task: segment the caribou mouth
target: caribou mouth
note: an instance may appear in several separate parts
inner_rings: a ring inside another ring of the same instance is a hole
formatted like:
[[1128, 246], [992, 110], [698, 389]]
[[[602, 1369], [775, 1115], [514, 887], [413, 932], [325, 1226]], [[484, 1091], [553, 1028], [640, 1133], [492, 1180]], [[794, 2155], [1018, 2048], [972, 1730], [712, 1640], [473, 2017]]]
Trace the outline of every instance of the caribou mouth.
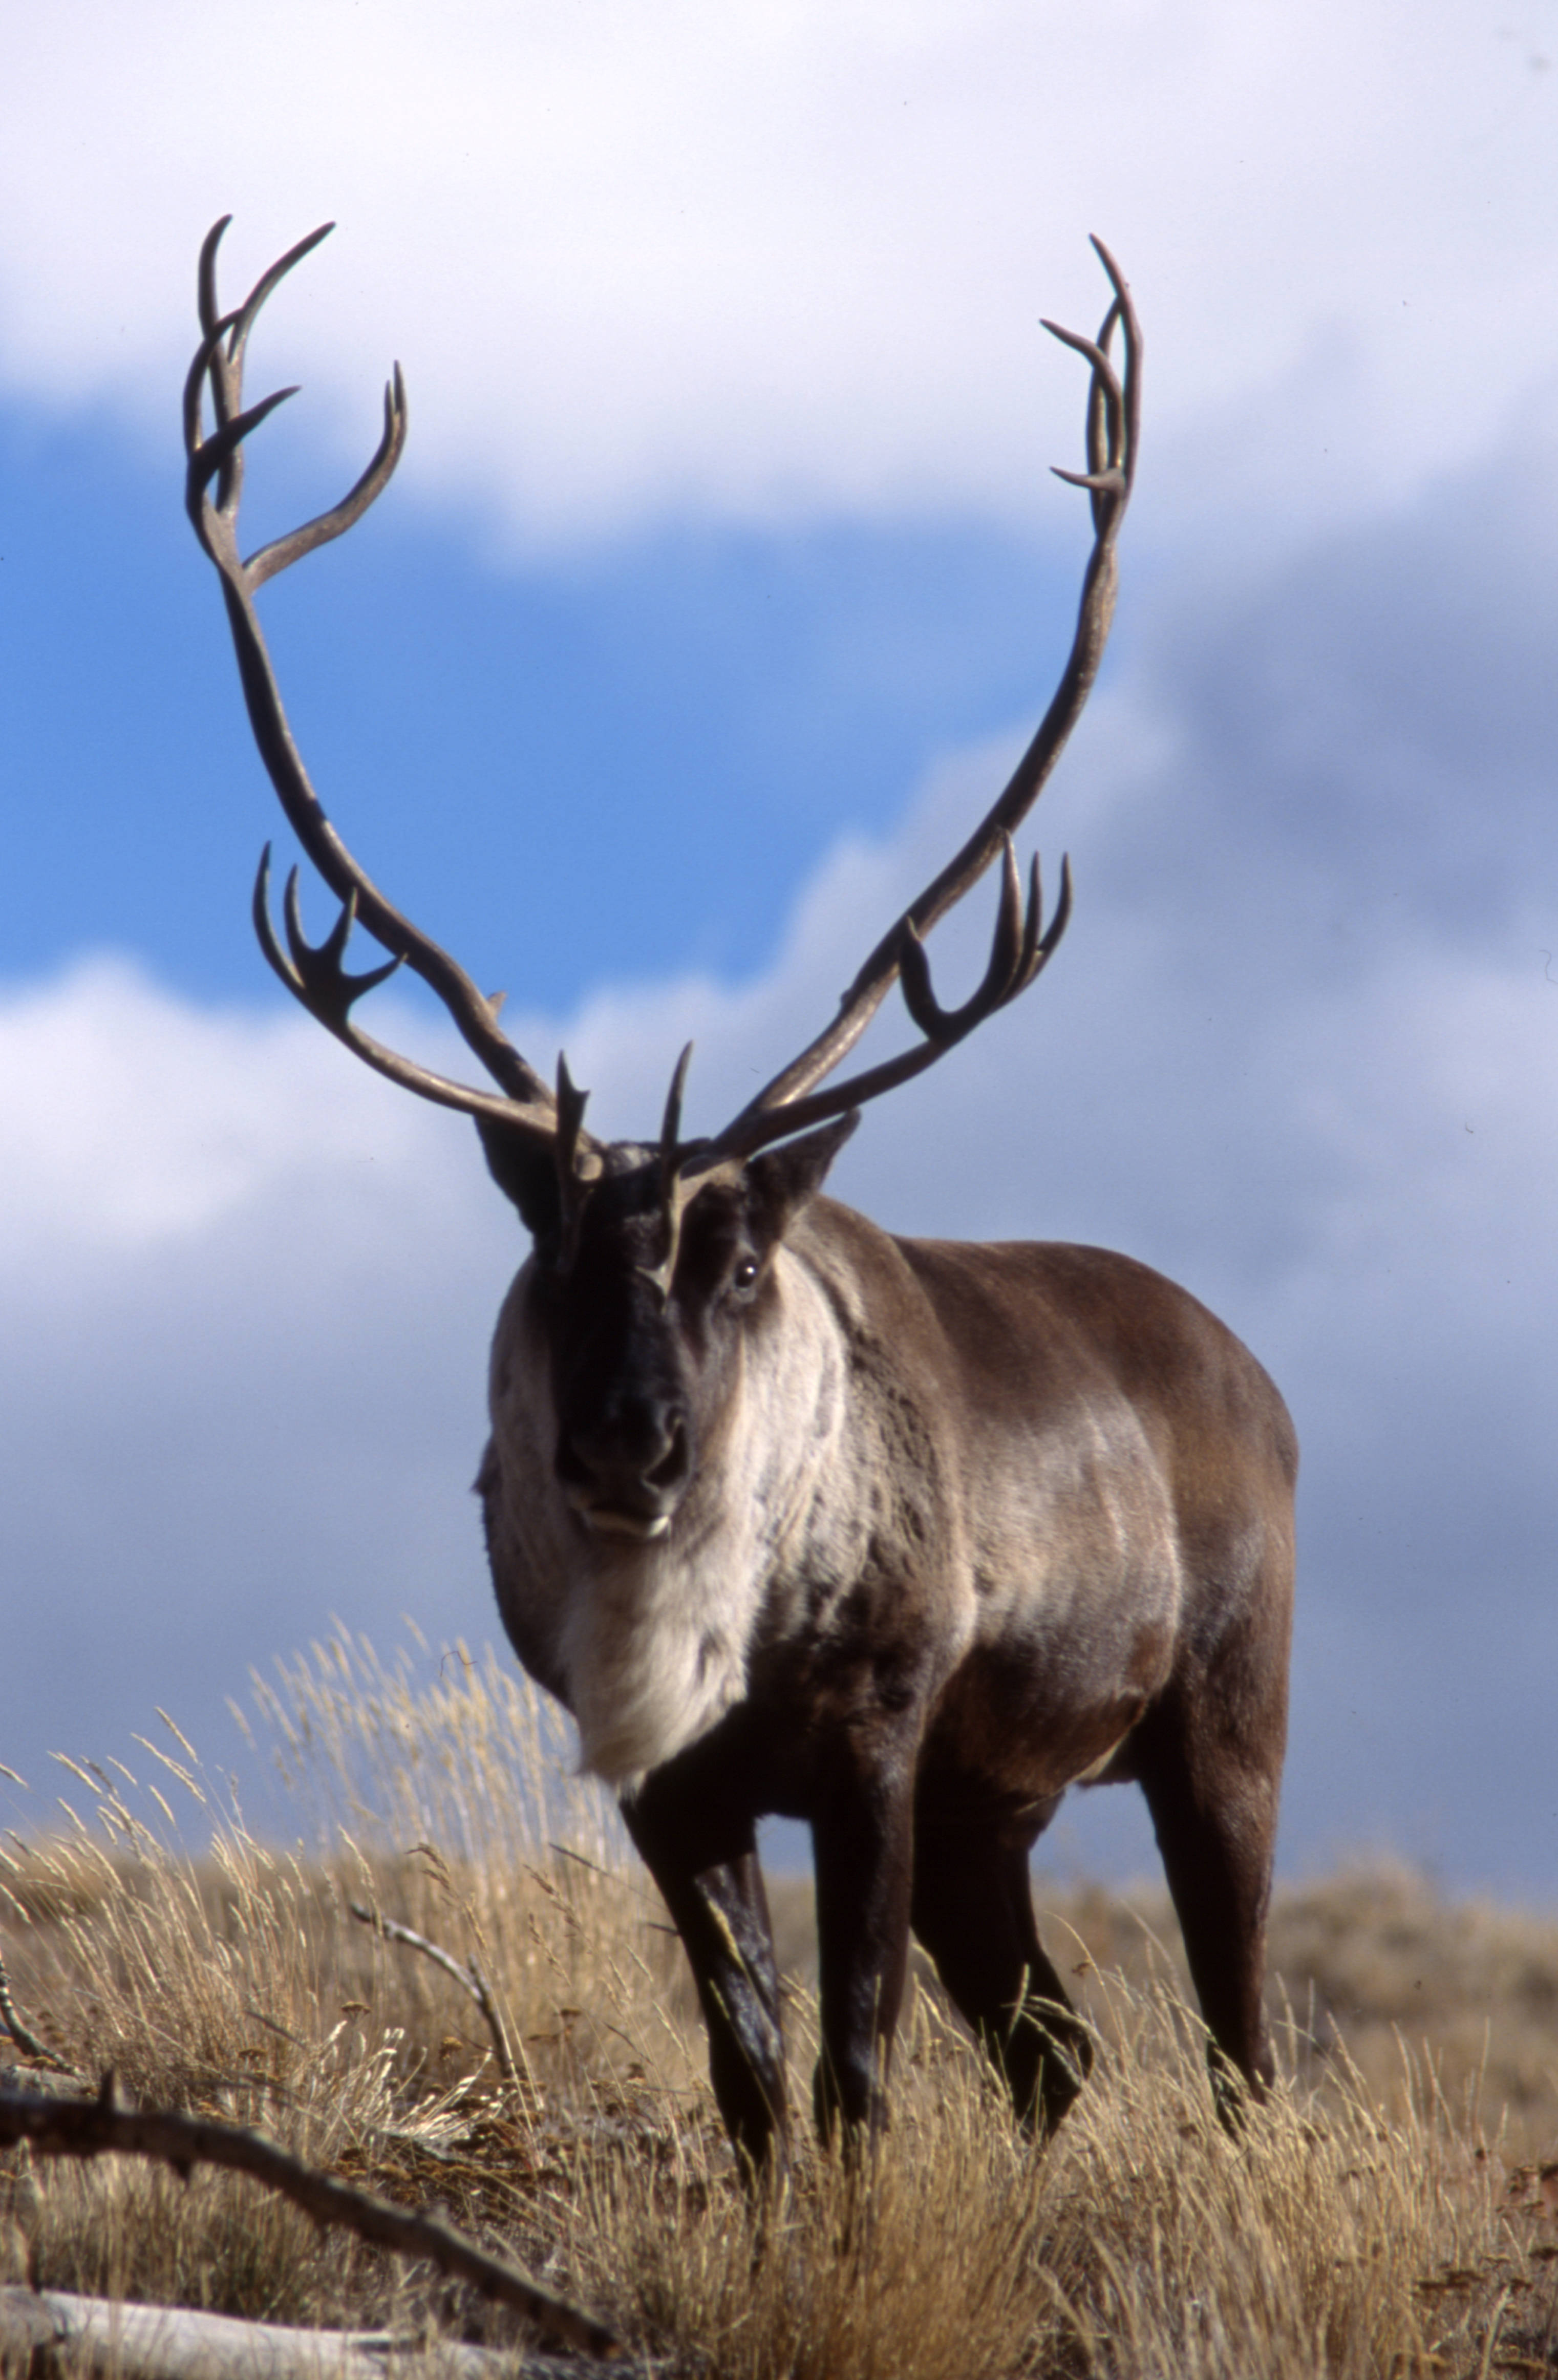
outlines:
[[575, 1508], [587, 1528], [596, 1533], [621, 1536], [643, 1542], [657, 1539], [669, 1532], [672, 1515], [663, 1512], [653, 1516], [625, 1512], [603, 1505], [577, 1504]]

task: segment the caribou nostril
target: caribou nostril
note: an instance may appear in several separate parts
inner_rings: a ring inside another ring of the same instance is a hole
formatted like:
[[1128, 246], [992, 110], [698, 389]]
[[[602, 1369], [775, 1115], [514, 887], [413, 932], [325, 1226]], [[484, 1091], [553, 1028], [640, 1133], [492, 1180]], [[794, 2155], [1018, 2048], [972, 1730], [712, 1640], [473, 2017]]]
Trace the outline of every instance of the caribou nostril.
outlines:
[[658, 1488], [667, 1488], [676, 1485], [685, 1475], [687, 1468], [687, 1442], [685, 1430], [680, 1419], [673, 1418], [667, 1430], [668, 1442], [666, 1453], [644, 1475], [649, 1483]]

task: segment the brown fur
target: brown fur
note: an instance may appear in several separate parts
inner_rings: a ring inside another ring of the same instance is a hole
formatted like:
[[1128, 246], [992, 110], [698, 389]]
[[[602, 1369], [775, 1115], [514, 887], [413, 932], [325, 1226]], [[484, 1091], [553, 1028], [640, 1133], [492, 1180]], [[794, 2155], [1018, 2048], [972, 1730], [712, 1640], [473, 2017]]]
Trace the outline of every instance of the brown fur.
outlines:
[[[690, 1671], [670, 1649], [686, 1624], [724, 1648], [725, 1684], [691, 1726], [678, 1705], [644, 1721], [669, 1733], [594, 1761], [625, 1787], [625, 1815], [683, 1934], [710, 2026], [714, 2086], [736, 2141], [756, 2160], [780, 2146], [785, 2119], [779, 1997], [754, 1846], [757, 1820], [775, 1811], [809, 1823], [817, 1864], [823, 2045], [817, 2104], [824, 2125], [876, 2123], [913, 1929], [1008, 2081], [1021, 2119], [1047, 2129], [1074, 2095], [1089, 2051], [1033, 1927], [1027, 1855], [1071, 1782], [1136, 1780], [1149, 1801], [1210, 2030], [1221, 2094], [1262, 2087], [1272, 2070], [1261, 2009], [1264, 1931], [1284, 1735], [1296, 1445], [1284, 1405], [1260, 1365], [1195, 1298], [1131, 1259], [1089, 1247], [899, 1241], [809, 1187], [803, 1142], [752, 1161], [740, 1187], [704, 1193], [690, 1210], [666, 1307], [634, 1288], [644, 1190], [590, 1201], [577, 1272], [560, 1293], [530, 1265], [517, 1282], [493, 1348], [493, 1438], [481, 1476], [499, 1604], [522, 1658], [576, 1708], [620, 1658], [624, 1694]], [[607, 1346], [617, 1376], [590, 1375], [598, 1397], [652, 1375], [695, 1451], [653, 1544], [595, 1538], [559, 1489], [568, 1423], [537, 1383], [579, 1377], [579, 1352]], [[700, 1561], [724, 1527], [744, 1547], [745, 1577]], [[761, 1266], [756, 1290], [733, 1304], [729, 1282], [742, 1257]], [[764, 1471], [749, 1425], [754, 1399], [762, 1406]]]

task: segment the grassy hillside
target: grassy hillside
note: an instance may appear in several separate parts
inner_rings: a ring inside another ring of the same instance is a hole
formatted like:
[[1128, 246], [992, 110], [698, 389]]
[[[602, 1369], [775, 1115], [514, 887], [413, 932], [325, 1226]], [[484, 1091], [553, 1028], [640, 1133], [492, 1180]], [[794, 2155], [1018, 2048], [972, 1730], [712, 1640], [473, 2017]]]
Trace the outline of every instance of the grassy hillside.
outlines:
[[[1558, 1921], [1439, 1898], [1411, 1873], [1373, 1866], [1285, 1891], [1274, 1912], [1272, 1985], [1284, 2083], [1235, 2143], [1214, 2125], [1165, 1894], [1038, 1888], [1047, 1940], [1102, 2045], [1093, 2082], [1047, 2155], [1024, 2147], [927, 1974], [912, 2000], [895, 2071], [893, 2135], [870, 2175], [849, 2177], [805, 2143], [787, 2193], [755, 2208], [740, 2189], [702, 2081], [702, 2045], [676, 1945], [604, 1802], [563, 1771], [536, 1704], [494, 1664], [454, 1652], [381, 1665], [365, 1645], [336, 1643], [293, 1667], [262, 1702], [259, 1731], [291, 1793], [298, 1845], [281, 1851], [249, 1835], [171, 1726], [131, 1774], [84, 1763], [60, 1778], [70, 1816], [0, 1845], [0, 1942], [24, 2017], [84, 2081], [111, 2065], [132, 2097], [256, 2123], [311, 2161], [411, 2204], [430, 2204], [607, 2317], [674, 2374], [979, 2380], [980, 2374], [1150, 2375], [1558, 2372]], [[241, 2179], [198, 2172], [190, 2184], [125, 2161], [70, 2170], [16, 2153], [0, 2160], [0, 2278], [325, 2325], [393, 2323], [506, 2337], [484, 2309], [312, 2226]], [[814, 2037], [809, 1892], [785, 1879], [775, 1893], [799, 2110]], [[352, 1904], [420, 1936], [422, 1948], [351, 1914]]]

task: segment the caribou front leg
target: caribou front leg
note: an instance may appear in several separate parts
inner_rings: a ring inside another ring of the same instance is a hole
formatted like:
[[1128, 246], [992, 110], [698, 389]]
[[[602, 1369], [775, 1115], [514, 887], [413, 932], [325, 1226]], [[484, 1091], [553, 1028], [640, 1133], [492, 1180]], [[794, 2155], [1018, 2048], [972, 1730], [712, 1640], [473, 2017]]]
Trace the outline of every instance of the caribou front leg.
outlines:
[[914, 1755], [919, 1726], [885, 1729], [879, 1723], [844, 1730], [815, 1807], [812, 1824], [820, 1958], [822, 2048], [813, 2085], [818, 2131], [829, 2142], [842, 2125], [846, 2146], [872, 2140], [887, 2122], [885, 2086], [907, 1973], [913, 1866]]
[[651, 1775], [640, 1792], [622, 1805], [627, 1830], [658, 1885], [686, 1949], [708, 2033], [712, 2091], [738, 2156], [752, 2175], [787, 2158], [785, 2058], [780, 1994], [766, 1895], [756, 1851], [754, 1821], [725, 1819], [695, 1753]]

